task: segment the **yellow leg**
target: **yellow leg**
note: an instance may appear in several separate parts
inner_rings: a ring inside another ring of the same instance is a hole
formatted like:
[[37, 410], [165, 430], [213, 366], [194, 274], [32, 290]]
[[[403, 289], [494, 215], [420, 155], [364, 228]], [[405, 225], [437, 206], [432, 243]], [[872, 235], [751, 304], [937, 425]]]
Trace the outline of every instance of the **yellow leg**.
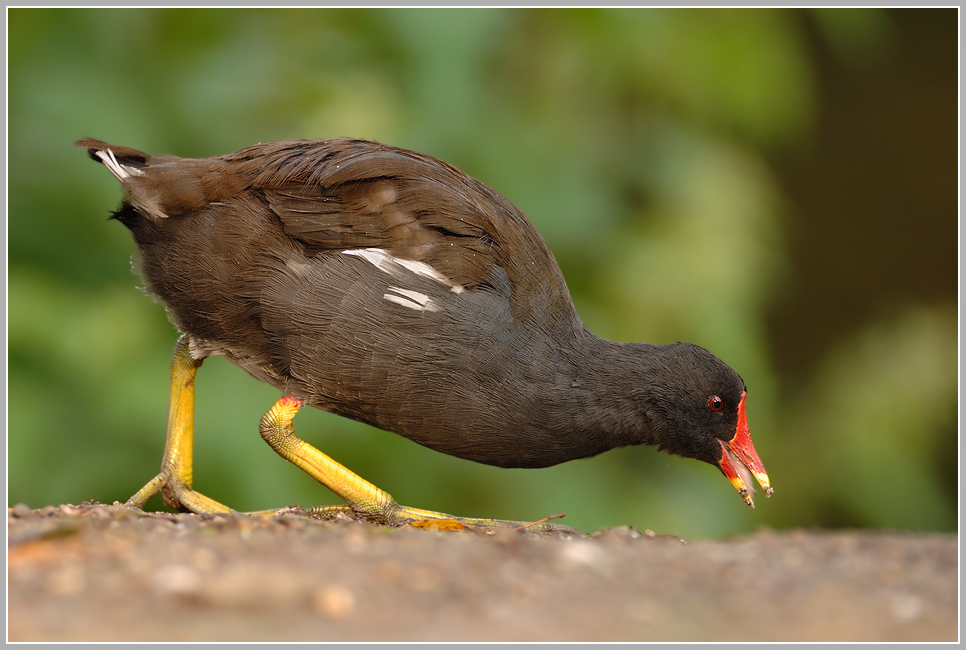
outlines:
[[[528, 530], [577, 532], [570, 527], [542, 522], [530, 524], [524, 522], [456, 517], [447, 514], [398, 505], [390, 495], [295, 436], [292, 420], [303, 405], [302, 400], [284, 395], [263, 417], [260, 424], [260, 434], [277, 453], [300, 468], [346, 501], [346, 506], [320, 506], [307, 511], [312, 515], [326, 517], [340, 512], [354, 515], [378, 523], [395, 526], [410, 524], [434, 527], [466, 526], [476, 528], [524, 528]], [[194, 378], [203, 361], [193, 359], [190, 353], [187, 335], [182, 335], [175, 345], [171, 369], [171, 390], [168, 427], [161, 472], [127, 501], [127, 505], [141, 509], [151, 497], [161, 492], [167, 506], [200, 514], [233, 512], [230, 508], [192, 489], [193, 432], [194, 412]], [[275, 511], [260, 511], [251, 515], [271, 515]]]
[[193, 432], [194, 410], [194, 380], [196, 372], [203, 360], [194, 360], [190, 354], [187, 335], [182, 335], [175, 345], [171, 368], [171, 390], [168, 425], [161, 472], [126, 502], [128, 506], [140, 508], [152, 497], [160, 491], [163, 495], [165, 503], [171, 507], [198, 513], [217, 513], [232, 512], [229, 508], [192, 489]]
[[389, 494], [357, 475], [307, 443], [295, 436], [292, 420], [304, 404], [300, 399], [284, 395], [261, 419], [260, 432], [263, 438], [280, 456], [293, 463], [346, 501], [347, 506], [322, 506], [308, 510], [313, 515], [324, 516], [341, 512], [352, 513], [373, 522], [394, 526], [409, 524], [420, 525], [424, 522], [436, 522], [446, 527], [445, 522], [457, 522], [464, 526], [489, 529], [496, 528], [526, 528], [530, 530], [548, 530], [576, 532], [570, 527], [546, 523], [528, 524], [524, 522], [456, 517], [447, 514], [399, 505]]

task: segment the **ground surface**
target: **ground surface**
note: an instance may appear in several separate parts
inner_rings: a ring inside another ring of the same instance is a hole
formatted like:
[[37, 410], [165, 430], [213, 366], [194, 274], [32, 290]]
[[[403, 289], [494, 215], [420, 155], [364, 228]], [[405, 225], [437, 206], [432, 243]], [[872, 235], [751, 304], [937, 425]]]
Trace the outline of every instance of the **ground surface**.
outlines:
[[506, 531], [495, 534], [384, 528], [351, 521], [323, 522], [290, 514], [278, 518], [140, 513], [120, 505], [85, 504], [32, 510], [22, 505], [8, 509], [8, 640], [13, 641], [663, 641], [824, 641], [954, 641], [958, 639], [957, 536], [946, 534], [911, 534], [877, 531], [766, 531], [734, 540], [693, 542], [618, 528], [588, 536], [537, 535]]

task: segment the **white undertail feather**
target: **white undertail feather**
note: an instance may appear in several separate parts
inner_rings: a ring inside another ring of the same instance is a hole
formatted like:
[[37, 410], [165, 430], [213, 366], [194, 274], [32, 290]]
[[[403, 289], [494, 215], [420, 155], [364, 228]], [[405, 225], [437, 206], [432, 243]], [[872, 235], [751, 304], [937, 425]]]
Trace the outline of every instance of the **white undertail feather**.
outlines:
[[103, 163], [119, 181], [123, 182], [128, 177], [134, 175], [143, 175], [142, 171], [136, 168], [120, 164], [111, 149], [107, 149], [103, 151], [97, 151], [96, 154], [103, 162]]

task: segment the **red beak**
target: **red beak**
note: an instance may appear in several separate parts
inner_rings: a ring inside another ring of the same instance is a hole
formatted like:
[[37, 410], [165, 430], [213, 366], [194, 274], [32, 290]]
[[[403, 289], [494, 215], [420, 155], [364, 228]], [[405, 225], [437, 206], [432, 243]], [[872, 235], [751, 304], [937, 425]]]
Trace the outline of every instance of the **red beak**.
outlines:
[[719, 441], [722, 447], [722, 455], [719, 465], [725, 475], [729, 479], [745, 502], [754, 508], [753, 494], [754, 490], [751, 481], [752, 473], [765, 492], [767, 498], [772, 495], [773, 489], [770, 485], [766, 470], [753, 445], [747, 422], [745, 406], [747, 392], [743, 392], [738, 408], [738, 418], [735, 437], [729, 442]]

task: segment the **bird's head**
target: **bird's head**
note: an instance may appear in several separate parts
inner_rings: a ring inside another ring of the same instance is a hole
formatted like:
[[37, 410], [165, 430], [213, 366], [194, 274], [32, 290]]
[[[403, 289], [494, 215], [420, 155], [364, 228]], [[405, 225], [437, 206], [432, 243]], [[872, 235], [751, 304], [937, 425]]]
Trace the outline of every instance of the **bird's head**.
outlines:
[[736, 372], [705, 349], [689, 343], [677, 343], [660, 347], [659, 363], [663, 371], [656, 374], [664, 378], [662, 385], [652, 387], [654, 399], [650, 400], [647, 410], [655, 436], [654, 442], [667, 452], [704, 461], [719, 467], [747, 504], [754, 507], [752, 474], [769, 497], [773, 492], [765, 468], [752, 443], [746, 413], [747, 392], [743, 381]]

